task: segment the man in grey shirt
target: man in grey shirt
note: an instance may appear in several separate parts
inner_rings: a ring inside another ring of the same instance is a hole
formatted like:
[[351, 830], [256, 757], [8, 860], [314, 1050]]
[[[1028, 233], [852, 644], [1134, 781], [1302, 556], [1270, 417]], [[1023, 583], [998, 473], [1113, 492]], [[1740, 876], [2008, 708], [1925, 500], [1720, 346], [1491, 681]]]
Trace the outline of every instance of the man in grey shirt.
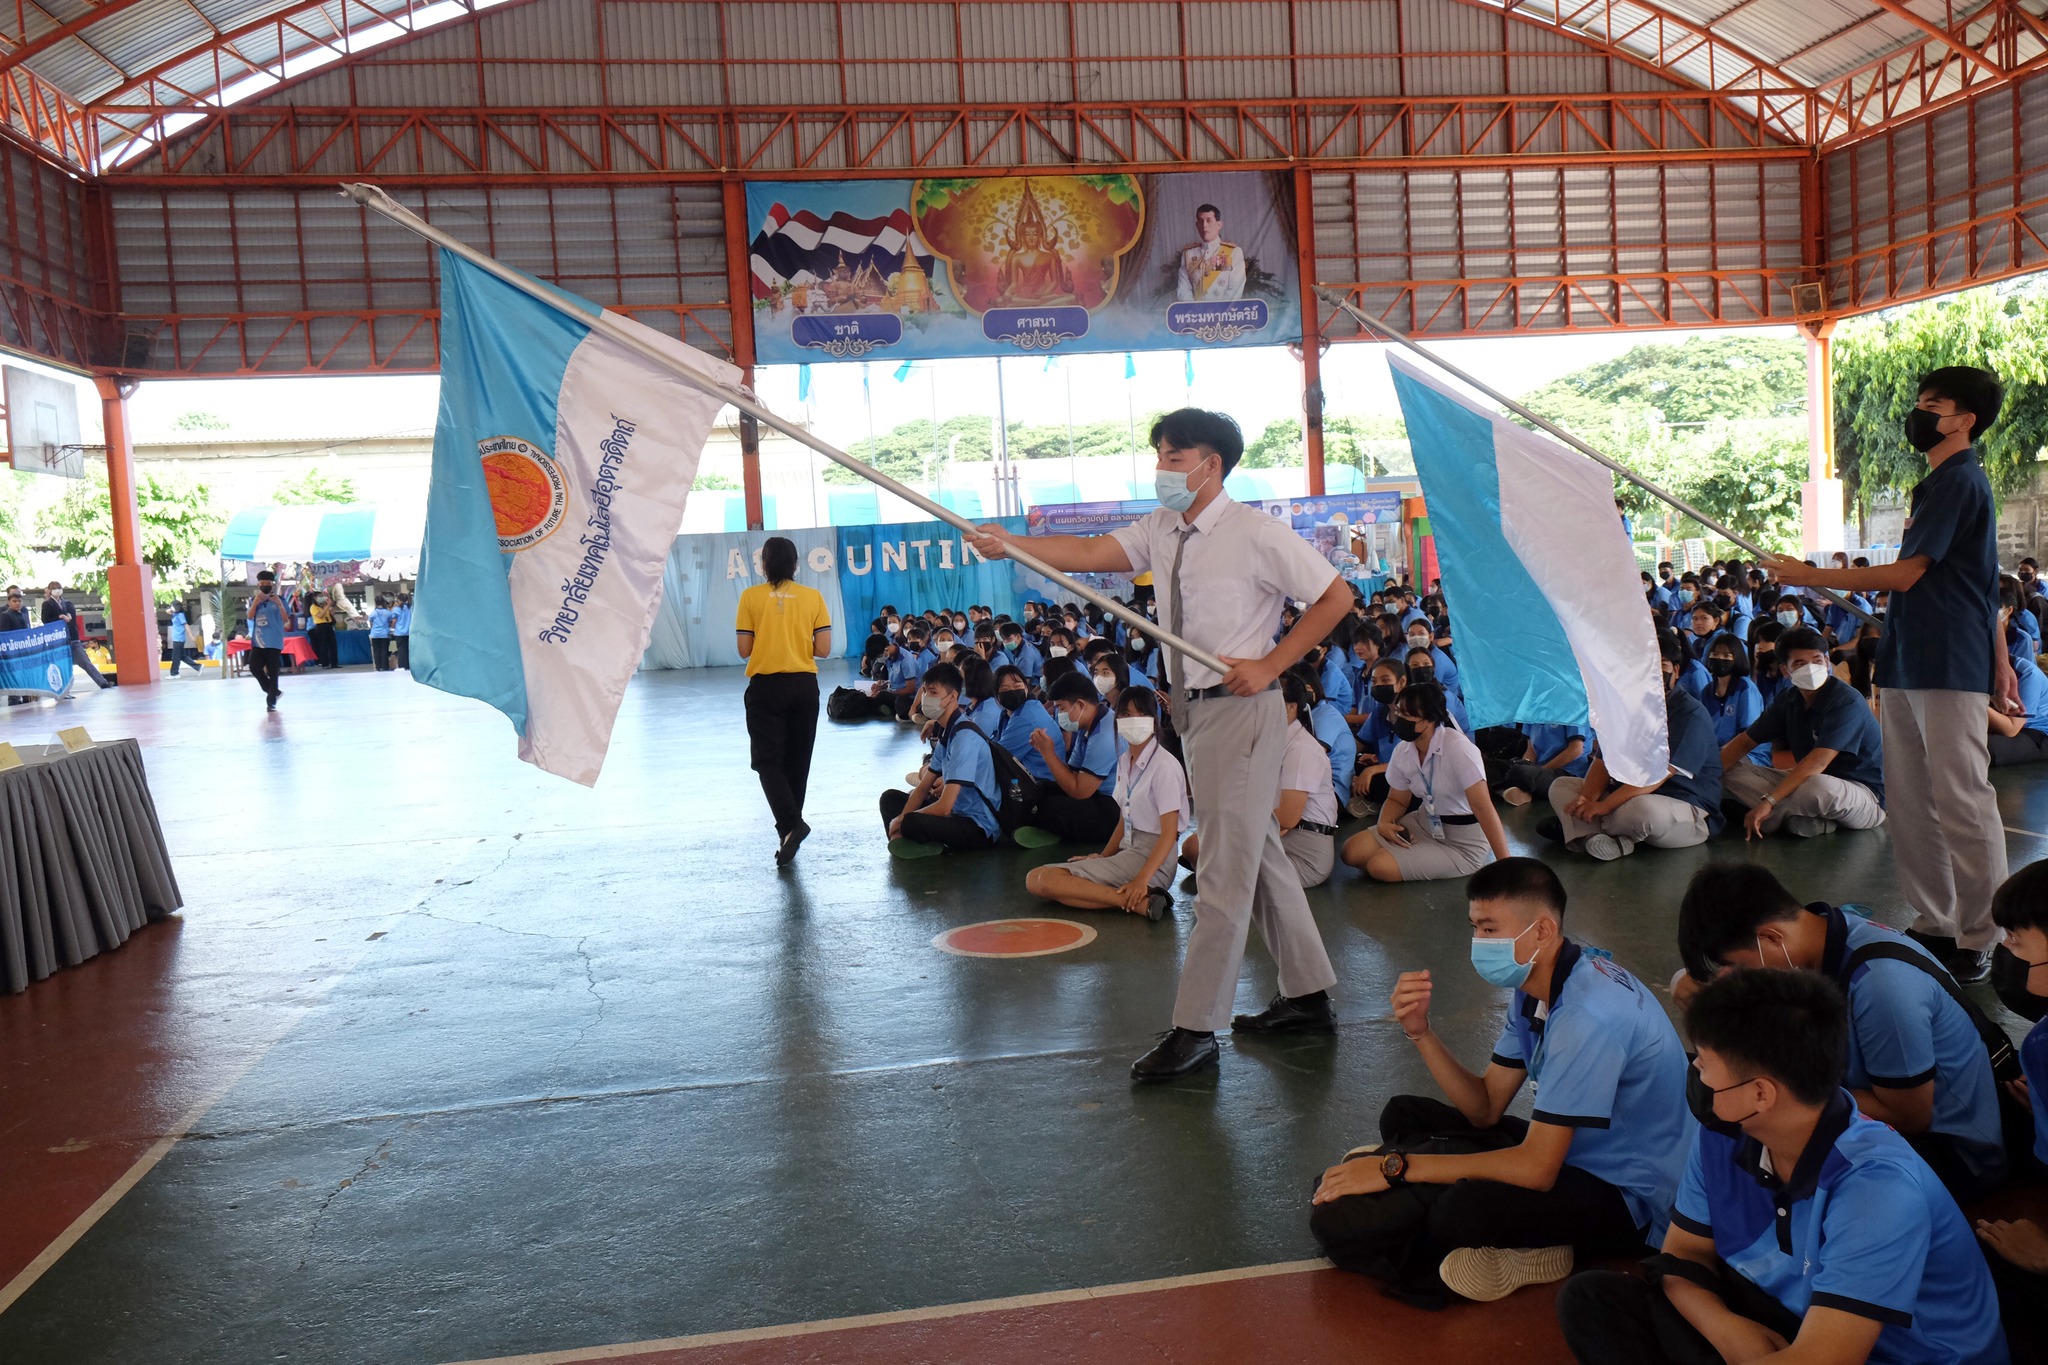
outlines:
[[[1229, 498], [1222, 486], [1243, 452], [1242, 434], [1231, 417], [1198, 409], [1181, 409], [1160, 419], [1151, 430], [1160, 508], [1107, 537], [1037, 536], [1027, 542], [1033, 556], [1064, 572], [1154, 573], [1161, 626], [1230, 665], [1224, 674], [1164, 649], [1174, 722], [1182, 737], [1200, 829], [1197, 920], [1188, 942], [1170, 1032], [1131, 1069], [1137, 1081], [1171, 1080], [1217, 1064], [1215, 1033], [1231, 1016], [1248, 928], [1255, 921], [1278, 966], [1279, 993], [1265, 1011], [1230, 1021], [1241, 1035], [1332, 1030], [1336, 1019], [1327, 993], [1336, 978], [1274, 818], [1288, 727], [1276, 679], [1325, 637], [1351, 607], [1352, 592], [1328, 562], [1286, 524]], [[1003, 557], [1014, 533], [989, 525], [971, 543], [985, 558]], [[1277, 646], [1272, 643], [1288, 598], [1311, 604]]]

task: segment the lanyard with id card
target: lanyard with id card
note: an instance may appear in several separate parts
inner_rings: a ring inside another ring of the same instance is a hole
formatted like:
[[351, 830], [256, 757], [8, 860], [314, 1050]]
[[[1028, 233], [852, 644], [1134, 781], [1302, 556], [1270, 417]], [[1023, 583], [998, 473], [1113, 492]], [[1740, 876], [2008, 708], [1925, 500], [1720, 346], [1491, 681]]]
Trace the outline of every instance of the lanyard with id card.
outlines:
[[1445, 838], [1443, 822], [1437, 812], [1433, 784], [1434, 768], [1442, 753], [1442, 734], [1439, 726], [1439, 733], [1432, 737], [1437, 740], [1426, 760], [1417, 766], [1422, 777], [1424, 789], [1423, 811], [1431, 837], [1441, 843]]

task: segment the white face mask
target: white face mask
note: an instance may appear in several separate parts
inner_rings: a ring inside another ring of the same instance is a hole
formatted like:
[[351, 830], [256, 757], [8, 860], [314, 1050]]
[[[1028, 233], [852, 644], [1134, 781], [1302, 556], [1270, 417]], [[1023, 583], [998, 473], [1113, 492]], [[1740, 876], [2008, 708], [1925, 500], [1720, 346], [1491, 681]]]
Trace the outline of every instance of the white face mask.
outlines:
[[1068, 651], [1064, 646], [1054, 645], [1049, 647], [1048, 652], [1051, 658], [1061, 658], [1067, 656]]
[[892, 637], [896, 636], [899, 632], [900, 628], [899, 624], [895, 622], [889, 622], [885, 624], [886, 634]]
[[1099, 695], [1107, 697], [1115, 686], [1115, 679], [1113, 674], [1105, 673], [1093, 673], [1092, 678], [1096, 689]]
[[1827, 681], [1828, 671], [1824, 666], [1816, 663], [1807, 663], [1790, 669], [1789, 677], [1794, 686], [1804, 691], [1813, 691], [1818, 689]]
[[1428, 648], [1430, 644], [1429, 638], [1425, 635], [1416, 634], [1407, 637], [1410, 649]]
[[919, 700], [919, 710], [926, 719], [936, 721], [944, 715], [947, 705], [944, 699], [932, 694], [923, 694]]
[[1116, 722], [1118, 734], [1126, 743], [1134, 746], [1150, 740], [1154, 736], [1155, 722], [1150, 716], [1120, 717]]
[[1797, 626], [1800, 621], [1800, 613], [1794, 609], [1775, 613], [1777, 621], [1788, 629]]
[[954, 638], [950, 636], [939, 636], [937, 642], [939, 649], [947, 649], [952, 647], [954, 643]]

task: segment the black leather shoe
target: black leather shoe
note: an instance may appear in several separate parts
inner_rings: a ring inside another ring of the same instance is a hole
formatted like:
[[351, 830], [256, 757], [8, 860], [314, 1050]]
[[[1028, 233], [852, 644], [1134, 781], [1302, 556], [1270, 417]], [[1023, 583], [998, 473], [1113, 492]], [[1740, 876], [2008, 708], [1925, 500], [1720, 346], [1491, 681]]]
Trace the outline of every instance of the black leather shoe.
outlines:
[[1562, 845], [1565, 841], [1560, 819], [1554, 816], [1542, 819], [1536, 827], [1536, 833], [1543, 838]]
[[1972, 950], [1959, 948], [1946, 959], [1946, 966], [1958, 984], [1967, 985], [1980, 983], [1991, 977], [1992, 955], [1989, 951]]
[[1148, 892], [1148, 900], [1146, 914], [1148, 921], [1155, 923], [1160, 922], [1170, 916], [1174, 908], [1171, 895], [1163, 890], [1155, 888]]
[[1276, 993], [1266, 1010], [1254, 1015], [1238, 1015], [1233, 1020], [1233, 1032], [1272, 1034], [1303, 1032], [1334, 1032], [1337, 1022], [1333, 1006], [1326, 991], [1310, 996], [1292, 999]]
[[811, 831], [808, 824], [800, 821], [793, 829], [783, 836], [775, 856], [775, 862], [778, 867], [788, 866], [792, 863], [801, 844]]
[[1176, 1027], [1164, 1034], [1156, 1046], [1131, 1066], [1131, 1077], [1138, 1082], [1156, 1082], [1178, 1079], [1218, 1065], [1219, 1049], [1213, 1033], [1193, 1031]]

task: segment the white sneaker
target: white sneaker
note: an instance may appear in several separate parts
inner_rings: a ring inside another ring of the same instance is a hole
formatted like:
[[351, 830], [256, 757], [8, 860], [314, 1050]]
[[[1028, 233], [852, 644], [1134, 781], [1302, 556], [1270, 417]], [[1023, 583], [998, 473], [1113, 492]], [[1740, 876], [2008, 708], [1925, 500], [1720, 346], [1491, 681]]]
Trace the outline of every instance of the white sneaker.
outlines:
[[1633, 853], [1635, 846], [1634, 840], [1604, 833], [1595, 833], [1587, 838], [1582, 849], [1589, 856], [1602, 861], [1613, 861]]
[[1787, 831], [1797, 837], [1808, 838], [1835, 833], [1838, 827], [1837, 822], [1817, 816], [1788, 816], [1783, 824]]
[[1574, 1249], [1567, 1245], [1532, 1249], [1496, 1248], [1461, 1248], [1453, 1251], [1442, 1261], [1438, 1274], [1448, 1288], [1465, 1299], [1481, 1302], [1497, 1301], [1523, 1286], [1561, 1281], [1573, 1271]]
[[1347, 809], [1350, 815], [1356, 819], [1369, 820], [1376, 816], [1381, 803], [1373, 802], [1364, 793], [1354, 793], [1348, 802]]

